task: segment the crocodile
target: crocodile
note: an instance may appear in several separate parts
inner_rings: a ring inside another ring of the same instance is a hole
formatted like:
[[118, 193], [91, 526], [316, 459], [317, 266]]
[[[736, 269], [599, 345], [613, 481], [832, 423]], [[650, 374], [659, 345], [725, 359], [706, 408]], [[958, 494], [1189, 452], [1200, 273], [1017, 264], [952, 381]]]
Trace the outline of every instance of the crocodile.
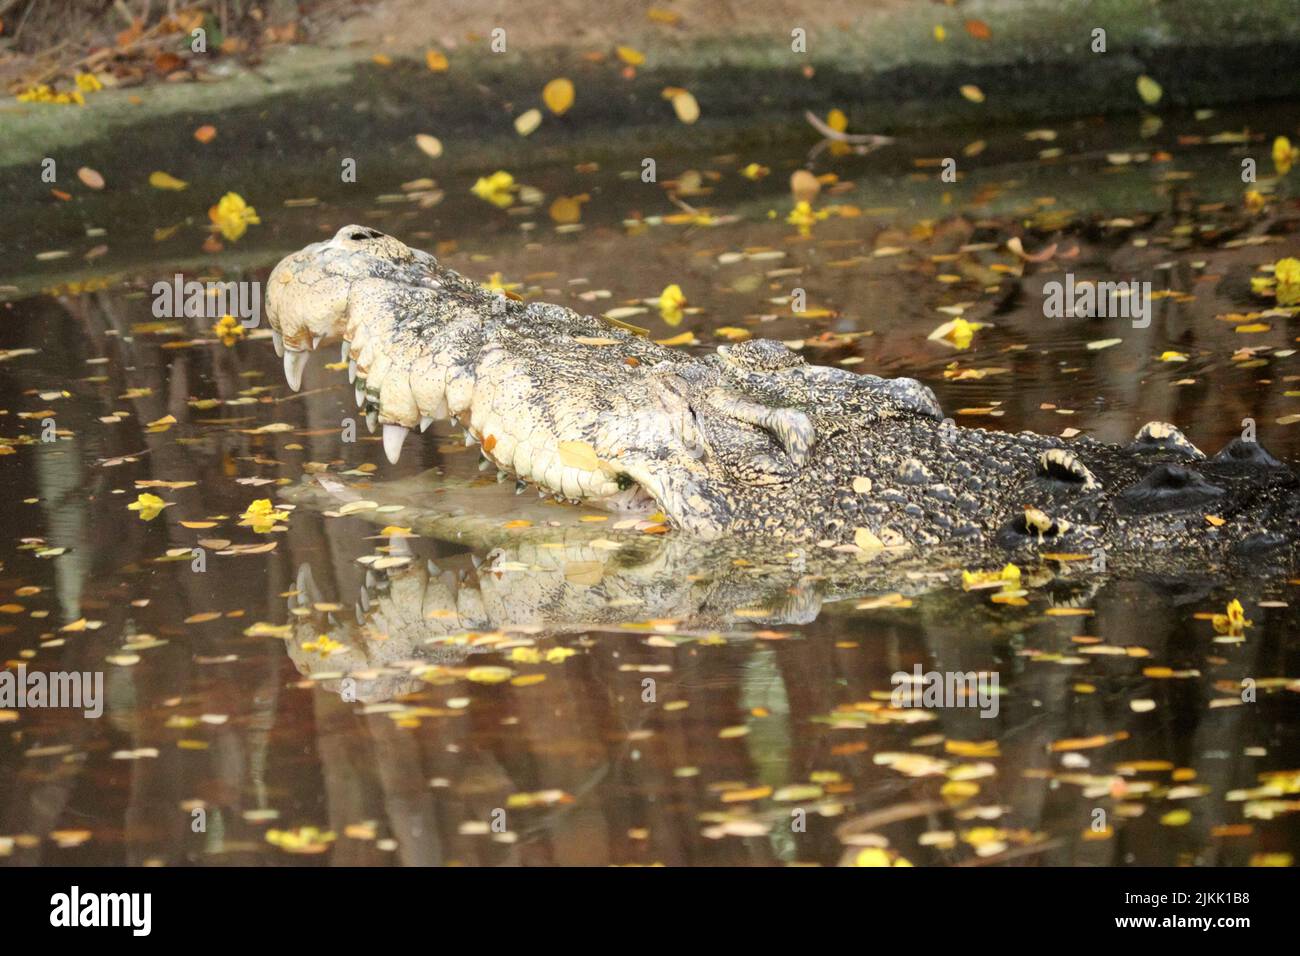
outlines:
[[889, 555], [943, 548], [998, 554], [1101, 554], [1113, 568], [1217, 568], [1239, 563], [1294, 568], [1300, 534], [1300, 478], [1247, 435], [1208, 457], [1171, 423], [1149, 422], [1126, 444], [960, 427], [944, 415], [932, 391], [920, 382], [814, 365], [780, 342], [758, 339], [723, 345], [707, 356], [664, 346], [630, 325], [485, 288], [377, 229], [351, 225], [281, 260], [267, 279], [266, 316], [291, 389], [299, 390], [307, 357], [327, 340], [339, 340], [357, 401], [372, 431], [381, 426], [385, 454], [395, 464], [411, 431], [448, 418], [515, 487], [599, 507], [660, 515], [663, 524], [695, 539], [765, 541]]

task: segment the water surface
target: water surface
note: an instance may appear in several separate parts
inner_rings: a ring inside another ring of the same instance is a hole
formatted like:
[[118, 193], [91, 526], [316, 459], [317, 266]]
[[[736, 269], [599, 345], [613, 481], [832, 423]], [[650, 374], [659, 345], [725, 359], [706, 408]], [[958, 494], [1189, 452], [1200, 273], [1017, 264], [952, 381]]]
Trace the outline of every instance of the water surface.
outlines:
[[[1257, 214], [1243, 208], [1240, 157], [1268, 154], [1265, 138], [1211, 143], [1222, 131], [1294, 129], [1298, 114], [1275, 111], [1195, 119], [1084, 121], [1054, 128], [956, 131], [859, 157], [819, 153], [811, 168], [828, 179], [814, 208], [836, 212], [799, 236], [785, 182], [813, 145], [800, 131], [756, 131], [751, 152], [660, 158], [660, 184], [641, 183], [639, 156], [508, 169], [545, 198], [502, 211], [471, 195], [472, 178], [414, 184], [414, 160], [404, 156], [345, 190], [305, 156], [297, 195], [263, 194], [234, 159], [220, 176], [258, 208], [262, 223], [215, 251], [193, 194], [107, 221], [60, 206], [42, 231], [5, 242], [0, 364], [0, 660], [41, 670], [104, 672], [105, 713], [0, 708], [0, 861], [15, 864], [909, 864], [1236, 865], [1290, 862], [1296, 847], [1298, 637], [1293, 582], [1284, 577], [1145, 579], [1091, 574], [1056, 562], [1022, 569], [1023, 597], [959, 587], [959, 568], [918, 565], [892, 579], [847, 580], [771, 551], [726, 559], [587, 511], [516, 496], [483, 473], [451, 424], [439, 423], [390, 467], [375, 436], [340, 440], [356, 405], [332, 348], [312, 359], [300, 394], [289, 392], [264, 328], [225, 346], [205, 319], [155, 319], [149, 289], [174, 275], [261, 281], [281, 254], [355, 221], [387, 230], [476, 279], [592, 313], [640, 305], [676, 282], [690, 306], [673, 325], [652, 305], [627, 320], [703, 351], [744, 333], [796, 342], [810, 361], [925, 380], [962, 425], [1127, 439], [1146, 420], [1173, 420], [1211, 454], [1251, 422], [1279, 458], [1300, 458], [1295, 321], [1250, 290], [1262, 267], [1296, 251], [1293, 185]], [[1158, 295], [1149, 328], [1117, 320], [1044, 318], [1042, 285], [1069, 271], [1082, 278], [1151, 281]], [[998, 674], [997, 716], [972, 708], [890, 709], [891, 674], [914, 669]], [[926, 339], [956, 313], [984, 325], [965, 351]], [[377, 507], [348, 513], [303, 476], [326, 476]], [[294, 504], [265, 534], [239, 522], [261, 498]], [[1252, 626], [1219, 635], [1209, 617], [1239, 599]], [[580, 197], [581, 222], [558, 226], [547, 210], [558, 196]], [[1032, 255], [1056, 244], [1056, 256], [1027, 265], [1005, 245], [1015, 235]], [[127, 506], [147, 492], [170, 504], [150, 520]], [[937, 163], [957, 156], [963, 179], [941, 184]], [[791, 313], [792, 289], [806, 290], [809, 312]], [[771, 170], [757, 182], [738, 174], [751, 161]]]

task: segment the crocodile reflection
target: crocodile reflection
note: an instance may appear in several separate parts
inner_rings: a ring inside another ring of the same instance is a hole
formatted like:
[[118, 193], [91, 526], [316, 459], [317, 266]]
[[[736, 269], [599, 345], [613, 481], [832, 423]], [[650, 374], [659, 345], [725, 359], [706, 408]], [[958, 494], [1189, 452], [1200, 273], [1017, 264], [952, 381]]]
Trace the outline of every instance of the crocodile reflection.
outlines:
[[[418, 507], [413, 489], [429, 486], [428, 475], [365, 487], [369, 499], [406, 502], [401, 519], [414, 533], [379, 536], [376, 552], [357, 561], [356, 578], [365, 582], [349, 603], [342, 593], [326, 594], [309, 562], [298, 567], [296, 588], [287, 601], [292, 630], [286, 648], [298, 670], [328, 690], [361, 703], [377, 703], [457, 679], [490, 655], [602, 632], [653, 634], [679, 643], [714, 636], [737, 639], [814, 622], [826, 603], [866, 597], [950, 604], [953, 582], [961, 580], [958, 556], [922, 562], [885, 555], [866, 563], [828, 548], [820, 554], [803, 549], [758, 555], [721, 543], [706, 544], [685, 536], [589, 530], [591, 526], [535, 527], [507, 533], [481, 514], [480, 502], [463, 511]], [[1103, 578], [1083, 572], [1042, 568], [1024, 573], [1023, 583], [1039, 588], [1050, 602], [1073, 606], [1086, 602]], [[329, 479], [311, 480], [284, 495], [299, 505], [327, 511], [360, 497], [358, 492]], [[422, 555], [427, 539], [462, 540], [484, 550], [431, 558]], [[385, 514], [375, 507], [355, 515], [381, 524]], [[461, 493], [476, 498], [475, 489], [462, 488]]]

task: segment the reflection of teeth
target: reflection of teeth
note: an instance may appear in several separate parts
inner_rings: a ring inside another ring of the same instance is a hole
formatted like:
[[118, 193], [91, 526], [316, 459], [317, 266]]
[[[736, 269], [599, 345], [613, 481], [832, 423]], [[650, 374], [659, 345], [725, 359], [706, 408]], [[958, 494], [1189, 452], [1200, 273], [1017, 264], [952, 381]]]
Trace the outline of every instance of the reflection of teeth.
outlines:
[[282, 335], [277, 331], [272, 331], [272, 338], [273, 344], [277, 357], [284, 357], [284, 345]]
[[284, 369], [287, 381], [291, 389], [296, 392], [300, 389], [303, 373], [308, 360], [308, 353], [300, 351], [286, 351], [284, 358]]
[[390, 463], [394, 465], [398, 463], [403, 443], [409, 430], [401, 425], [385, 424], [383, 428], [383, 442], [385, 453]]

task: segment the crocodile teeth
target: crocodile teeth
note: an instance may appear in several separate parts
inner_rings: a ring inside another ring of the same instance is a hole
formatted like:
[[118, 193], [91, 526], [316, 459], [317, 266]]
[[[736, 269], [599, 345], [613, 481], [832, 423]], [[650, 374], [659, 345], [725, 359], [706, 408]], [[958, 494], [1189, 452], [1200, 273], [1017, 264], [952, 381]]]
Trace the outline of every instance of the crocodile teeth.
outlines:
[[361, 384], [356, 384], [354, 387], [354, 397], [357, 405], [360, 407], [364, 404], [365, 398], [364, 386]]
[[430, 416], [421, 416], [419, 424], [419, 428], [422, 433], [436, 420]]
[[340, 360], [345, 362], [350, 360], [350, 342], [345, 339], [341, 343], [340, 356]]
[[357, 375], [357, 366], [355, 360], [349, 358], [347, 359], [348, 365], [347, 373], [349, 382], [351, 383], [355, 382]]
[[373, 407], [368, 409], [365, 415], [365, 421], [369, 432], [374, 434], [378, 420], [378, 411]]
[[468, 447], [473, 445], [476, 440], [470, 431], [466, 431], [464, 437], [465, 446]]
[[282, 335], [277, 331], [272, 331], [272, 338], [273, 344], [277, 357], [283, 357], [285, 352]]
[[516, 481], [515, 491], [516, 495], [522, 494], [527, 487], [527, 483], [521, 479]]
[[300, 389], [304, 370], [308, 360], [308, 354], [303, 351], [286, 351], [284, 355], [284, 369], [287, 381], [291, 389], [296, 392]]
[[317, 349], [320, 343], [324, 339], [325, 335], [317, 335], [312, 338], [311, 350]]
[[400, 425], [385, 424], [383, 428], [383, 442], [385, 453], [391, 464], [398, 464], [403, 443], [408, 433], [409, 429]]

